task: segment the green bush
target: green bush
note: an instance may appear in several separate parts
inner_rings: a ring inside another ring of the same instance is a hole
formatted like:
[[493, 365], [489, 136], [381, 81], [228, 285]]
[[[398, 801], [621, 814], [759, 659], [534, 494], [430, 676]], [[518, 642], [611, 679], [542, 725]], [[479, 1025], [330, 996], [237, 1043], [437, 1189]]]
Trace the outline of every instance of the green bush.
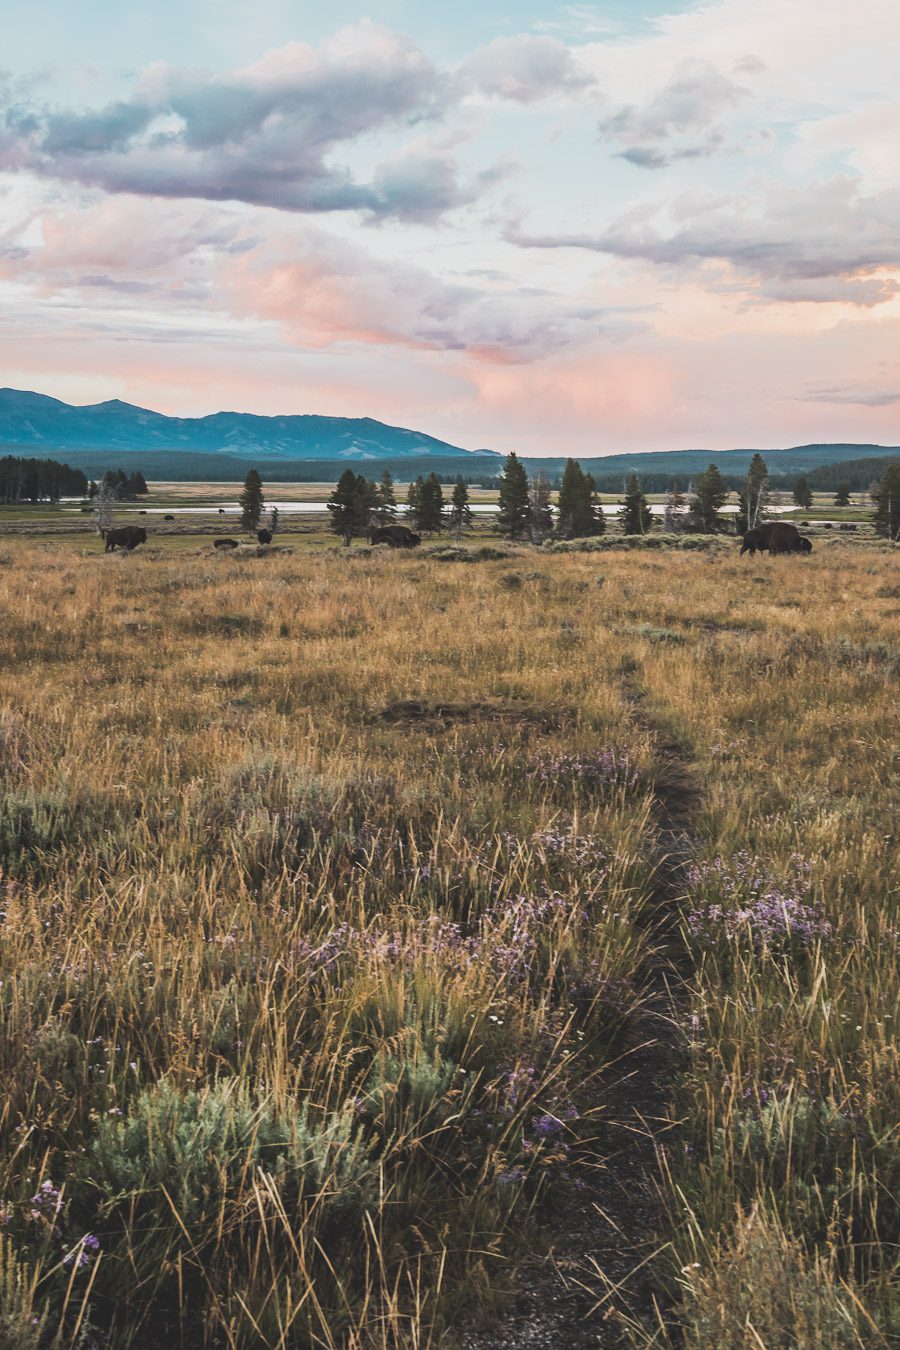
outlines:
[[316, 1200], [318, 1212], [344, 1213], [363, 1208], [369, 1196], [371, 1166], [367, 1148], [348, 1110], [315, 1120], [306, 1105], [275, 1109], [270, 1102], [254, 1103], [237, 1080], [226, 1080], [202, 1091], [181, 1091], [164, 1080], [142, 1093], [128, 1118], [118, 1123], [104, 1121], [86, 1159], [81, 1179], [82, 1194], [90, 1193], [107, 1222], [149, 1234], [162, 1229], [188, 1228], [195, 1246], [214, 1236], [223, 1209], [242, 1200], [259, 1170], [274, 1178], [287, 1205]]

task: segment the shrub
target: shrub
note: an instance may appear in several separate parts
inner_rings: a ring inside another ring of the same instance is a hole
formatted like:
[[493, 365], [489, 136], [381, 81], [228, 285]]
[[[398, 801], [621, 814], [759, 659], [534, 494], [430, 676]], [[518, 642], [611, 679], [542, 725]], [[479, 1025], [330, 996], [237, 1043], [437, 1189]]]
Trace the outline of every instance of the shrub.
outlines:
[[85, 1161], [80, 1182], [82, 1200], [98, 1208], [106, 1224], [117, 1226], [127, 1235], [131, 1260], [143, 1252], [148, 1272], [159, 1259], [160, 1250], [188, 1239], [193, 1252], [215, 1242], [218, 1227], [231, 1210], [232, 1220], [260, 1170], [273, 1178], [287, 1209], [315, 1203], [318, 1219], [362, 1211], [370, 1195], [371, 1169], [368, 1151], [349, 1110], [315, 1119], [306, 1105], [277, 1109], [268, 1101], [254, 1103], [237, 1080], [225, 1080], [201, 1091], [182, 1091], [164, 1080], [142, 1093], [128, 1118], [118, 1123], [104, 1121]]

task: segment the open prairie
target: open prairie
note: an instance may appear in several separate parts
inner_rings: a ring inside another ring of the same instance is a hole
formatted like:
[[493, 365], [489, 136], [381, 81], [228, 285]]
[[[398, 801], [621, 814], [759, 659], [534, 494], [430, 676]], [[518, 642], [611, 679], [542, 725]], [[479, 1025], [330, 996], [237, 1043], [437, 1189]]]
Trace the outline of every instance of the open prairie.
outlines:
[[300, 1347], [683, 1346], [697, 1350], [889, 1346], [900, 1333], [897, 1267], [900, 1215], [896, 822], [900, 589], [896, 546], [828, 539], [809, 557], [739, 558], [733, 539], [704, 550], [472, 549], [466, 557], [362, 549], [98, 553], [77, 539], [3, 540], [0, 559], [0, 1343], [10, 1347]]

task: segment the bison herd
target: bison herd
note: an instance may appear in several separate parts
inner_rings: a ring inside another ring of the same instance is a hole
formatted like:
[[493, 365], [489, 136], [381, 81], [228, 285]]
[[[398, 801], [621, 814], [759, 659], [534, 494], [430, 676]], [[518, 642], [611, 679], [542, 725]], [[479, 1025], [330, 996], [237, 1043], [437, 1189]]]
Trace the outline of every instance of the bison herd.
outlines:
[[[811, 539], [800, 535], [795, 525], [785, 522], [775, 522], [758, 526], [745, 532], [742, 539], [741, 554], [768, 551], [770, 555], [801, 553], [812, 553]], [[391, 548], [413, 548], [421, 544], [421, 536], [406, 526], [398, 524], [374, 528], [369, 535], [369, 543], [374, 546], [384, 544]], [[142, 527], [128, 525], [101, 532], [105, 543], [105, 553], [119, 548], [130, 551], [147, 541], [147, 531]], [[239, 547], [239, 541], [232, 538], [221, 538], [213, 540], [216, 551], [229, 551]], [[260, 545], [267, 546], [272, 543], [273, 535], [269, 529], [260, 529], [256, 535]]]
[[768, 551], [770, 555], [798, 553], [812, 553], [812, 543], [810, 539], [800, 535], [795, 525], [785, 522], [776, 522], [759, 526], [747, 531], [743, 536], [741, 554], [748, 552], [753, 555], [758, 551]]

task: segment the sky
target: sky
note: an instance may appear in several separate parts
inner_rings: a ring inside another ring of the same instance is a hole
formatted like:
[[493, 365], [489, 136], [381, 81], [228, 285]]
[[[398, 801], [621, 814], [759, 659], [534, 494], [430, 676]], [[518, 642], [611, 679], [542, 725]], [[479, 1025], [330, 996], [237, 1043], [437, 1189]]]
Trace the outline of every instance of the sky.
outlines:
[[596, 4], [464, 0], [442, 7], [420, 0], [314, 3], [303, 0], [34, 0], [25, 8], [0, 0], [0, 383], [86, 404], [117, 398], [179, 416], [228, 410], [375, 417], [463, 445], [531, 455], [587, 455], [683, 448], [775, 447], [812, 442], [900, 442], [900, 6], [888, 0], [610, 0]]

